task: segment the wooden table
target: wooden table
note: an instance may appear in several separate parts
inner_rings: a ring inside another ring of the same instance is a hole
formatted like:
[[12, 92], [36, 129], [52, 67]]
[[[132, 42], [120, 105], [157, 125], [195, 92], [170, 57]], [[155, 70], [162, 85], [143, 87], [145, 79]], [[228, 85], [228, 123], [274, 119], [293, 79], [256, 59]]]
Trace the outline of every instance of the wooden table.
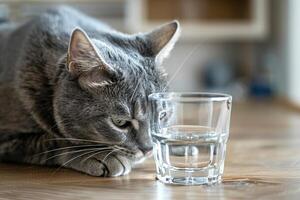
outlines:
[[102, 178], [92, 177], [69, 170], [64, 169], [54, 173], [55, 169], [51, 168], [23, 165], [0, 164], [0, 199], [69, 199], [73, 200], [98, 199], [160, 199], [164, 200], [173, 199], [276, 199], [300, 199], [300, 114], [277, 105], [268, 103], [249, 103], [241, 105], [234, 105], [231, 133], [227, 151], [224, 180], [222, 184], [211, 186], [175, 186], [165, 185], [155, 180], [153, 160], [150, 159], [136, 169], [129, 175], [116, 178]]

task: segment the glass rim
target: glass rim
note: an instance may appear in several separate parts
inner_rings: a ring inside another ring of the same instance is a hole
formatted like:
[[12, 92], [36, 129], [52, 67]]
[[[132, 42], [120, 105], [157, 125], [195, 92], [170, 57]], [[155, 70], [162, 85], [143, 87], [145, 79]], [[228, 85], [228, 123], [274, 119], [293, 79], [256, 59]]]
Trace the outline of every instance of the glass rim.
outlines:
[[206, 102], [213, 101], [225, 101], [232, 100], [232, 96], [224, 93], [220, 93], [202, 92], [161, 92], [157, 93], [153, 93], [148, 96], [149, 98], [150, 99], [155, 100], [172, 101], [189, 102], [193, 102], [208, 101]]

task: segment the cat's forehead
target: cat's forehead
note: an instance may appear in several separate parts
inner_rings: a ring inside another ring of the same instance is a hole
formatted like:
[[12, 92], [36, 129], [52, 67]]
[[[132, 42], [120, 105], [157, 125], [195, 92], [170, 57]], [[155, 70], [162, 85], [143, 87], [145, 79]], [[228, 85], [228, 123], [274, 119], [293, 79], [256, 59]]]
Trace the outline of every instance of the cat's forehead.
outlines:
[[113, 42], [109, 40], [103, 40], [93, 39], [92, 41], [94, 45], [97, 49], [96, 50], [102, 55], [108, 59], [116, 59], [114, 60], [130, 58], [137, 59], [143, 59], [143, 56], [140, 55], [139, 48], [137, 43], [132, 43], [128, 42], [120, 43]]
[[[142, 104], [142, 102], [147, 101], [149, 95], [154, 92], [159, 92], [161, 87], [159, 89], [152, 80], [147, 79], [143, 78], [139, 78], [138, 76], [132, 76], [116, 82], [106, 86], [102, 90], [101, 87], [98, 93], [96, 94], [100, 96], [101, 100], [104, 95], [106, 100], [106, 102], [110, 103], [113, 107], [118, 104], [131, 106], [138, 105]], [[165, 84], [161, 84], [162, 87]]]
[[95, 47], [98, 52], [103, 58], [107, 64], [108, 64], [113, 68], [120, 73], [121, 78], [112, 85], [108, 87], [107, 95], [114, 97], [120, 97], [120, 98], [133, 100], [141, 95], [143, 96], [148, 95], [153, 92], [158, 92], [165, 84], [165, 77], [163, 77], [162, 71], [158, 69], [155, 65], [154, 59], [151, 57], [145, 57], [140, 54], [139, 50], [135, 49], [133, 44], [127, 42], [128, 45], [121, 45], [113, 44], [109, 42], [105, 42], [98, 40], [93, 40]]
[[156, 69], [155, 66], [154, 59], [152, 58], [142, 56], [138, 51], [131, 48], [125, 48], [109, 46], [107, 43], [105, 46], [101, 45], [97, 46], [97, 49], [98, 53], [102, 56], [106, 63], [110, 65], [110, 66], [118, 71], [121, 71], [125, 77], [129, 79], [130, 81], [137, 76], [139, 77], [137, 78], [146, 78], [146, 76], [151, 76]]

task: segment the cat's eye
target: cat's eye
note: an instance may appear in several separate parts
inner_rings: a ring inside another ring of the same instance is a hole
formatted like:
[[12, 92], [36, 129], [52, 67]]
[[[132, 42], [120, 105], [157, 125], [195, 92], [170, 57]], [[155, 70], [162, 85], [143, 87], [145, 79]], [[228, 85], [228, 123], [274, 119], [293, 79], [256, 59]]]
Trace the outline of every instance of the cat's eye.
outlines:
[[113, 121], [114, 125], [120, 128], [127, 128], [130, 124], [130, 122], [126, 120], [120, 119], [116, 119], [112, 118], [112, 123]]

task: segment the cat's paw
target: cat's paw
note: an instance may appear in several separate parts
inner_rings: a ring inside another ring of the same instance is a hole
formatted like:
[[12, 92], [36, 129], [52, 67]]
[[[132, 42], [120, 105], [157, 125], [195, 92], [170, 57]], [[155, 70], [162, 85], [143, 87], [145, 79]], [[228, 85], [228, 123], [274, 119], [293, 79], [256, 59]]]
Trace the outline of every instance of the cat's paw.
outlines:
[[111, 155], [105, 158], [104, 156], [98, 155], [100, 156], [92, 157], [87, 159], [83, 159], [73, 163], [69, 167], [78, 171], [80, 171], [93, 176], [111, 177], [112, 176], [120, 176], [128, 174], [131, 170], [131, 165], [127, 158], [122, 157], [124, 156], [115, 155]]

